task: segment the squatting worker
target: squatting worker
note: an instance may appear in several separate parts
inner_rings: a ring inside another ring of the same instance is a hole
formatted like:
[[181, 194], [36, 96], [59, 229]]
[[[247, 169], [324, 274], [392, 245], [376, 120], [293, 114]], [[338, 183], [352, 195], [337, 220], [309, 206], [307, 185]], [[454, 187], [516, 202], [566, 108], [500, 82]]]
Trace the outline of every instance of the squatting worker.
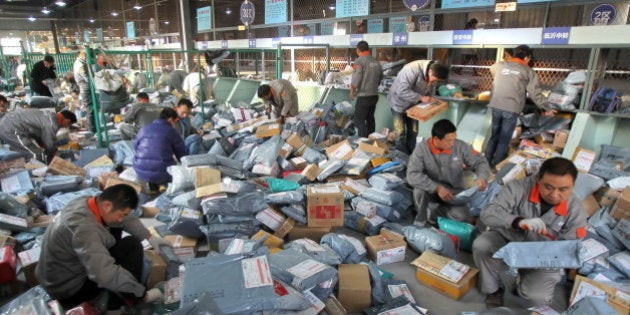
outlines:
[[[509, 242], [535, 242], [557, 240], [569, 240], [583, 238], [586, 234], [587, 216], [580, 199], [573, 195], [572, 192], [577, 175], [577, 169], [570, 160], [558, 157], [546, 160], [542, 165], [537, 175], [509, 182], [481, 213], [480, 219], [489, 228], [473, 242], [473, 258], [480, 271], [479, 284], [482, 292], [487, 294], [486, 303], [488, 308], [500, 307], [503, 303], [504, 288], [499, 275], [506, 270], [506, 266], [503, 260], [492, 258], [494, 253]], [[517, 294], [537, 306], [549, 305], [552, 301], [555, 286], [561, 279], [560, 269], [548, 268], [550, 269], [519, 269], [519, 277], [517, 281]]]
[[355, 60], [350, 88], [350, 100], [356, 98], [354, 117], [354, 122], [358, 132], [358, 137], [366, 137], [375, 131], [375, 119], [374, 115], [379, 97], [378, 94], [378, 88], [383, 76], [383, 71], [380, 62], [370, 54], [369, 46], [366, 41], [360, 41], [356, 47], [356, 52], [359, 57]]
[[430, 138], [423, 140], [415, 149], [409, 159], [407, 170], [407, 181], [413, 188], [414, 203], [417, 213], [414, 223], [415, 225], [424, 226], [428, 220], [430, 224], [435, 224], [437, 216], [445, 216], [454, 220], [473, 223], [466, 205], [455, 203], [455, 195], [465, 189], [463, 176], [465, 170], [473, 171], [476, 176], [475, 183], [479, 190], [486, 190], [490, 169], [486, 159], [473, 149], [471, 145], [457, 139], [456, 128], [452, 122], [446, 119], [438, 120], [433, 126]]
[[285, 117], [291, 117], [298, 114], [298, 102], [297, 91], [290, 81], [283, 79], [277, 79], [265, 84], [260, 85], [257, 92], [258, 97], [264, 100], [268, 107], [267, 112], [270, 113], [272, 106], [275, 117], [280, 119], [282, 123]]

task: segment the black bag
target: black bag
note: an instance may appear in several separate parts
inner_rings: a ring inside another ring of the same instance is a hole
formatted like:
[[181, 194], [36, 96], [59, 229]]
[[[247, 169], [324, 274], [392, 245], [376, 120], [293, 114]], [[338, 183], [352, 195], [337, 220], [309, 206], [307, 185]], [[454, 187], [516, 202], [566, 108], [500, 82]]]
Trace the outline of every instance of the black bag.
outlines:
[[102, 112], [111, 112], [116, 111], [125, 106], [129, 103], [129, 96], [127, 92], [126, 88], [123, 84], [119, 89], [114, 92], [108, 92], [101, 90], [99, 91], [100, 95], [100, 104]]
[[29, 102], [29, 106], [35, 108], [52, 108], [56, 107], [56, 103], [53, 99], [52, 97], [46, 96], [32, 96]]

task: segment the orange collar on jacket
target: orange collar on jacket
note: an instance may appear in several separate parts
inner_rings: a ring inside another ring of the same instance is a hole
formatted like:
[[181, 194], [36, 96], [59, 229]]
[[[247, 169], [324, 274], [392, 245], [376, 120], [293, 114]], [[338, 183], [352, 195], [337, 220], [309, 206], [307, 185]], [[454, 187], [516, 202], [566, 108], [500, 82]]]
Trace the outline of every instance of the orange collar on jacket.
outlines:
[[358, 51], [358, 56], [361, 57], [368, 55], [370, 55], [370, 51], [368, 50], [369, 51], [359, 52]]
[[527, 62], [520, 58], [516, 58], [514, 57], [509, 60], [510, 62], [514, 62], [519, 63], [527, 67], [529, 67], [529, 64]]
[[92, 197], [87, 200], [88, 207], [92, 213], [93, 213], [97, 220], [100, 224], [104, 225], [104, 223], [103, 221], [97, 204], [96, 197]]
[[58, 126], [61, 126], [62, 124], [64, 119], [65, 119], [63, 115], [60, 112], [59, 114], [58, 112], [57, 117]]
[[[568, 200], [564, 200], [559, 204], [553, 207], [556, 214], [560, 216], [567, 216], [568, 214]], [[533, 203], [541, 203], [541, 201], [539, 189], [539, 184], [535, 184], [533, 188], [531, 189], [528, 200]]]
[[438, 148], [434, 145], [434, 139], [432, 136], [428, 141], [429, 146], [431, 151], [434, 155], [437, 155], [441, 153], [449, 155], [452, 154], [452, 150], [448, 149], [446, 150], [442, 150]]

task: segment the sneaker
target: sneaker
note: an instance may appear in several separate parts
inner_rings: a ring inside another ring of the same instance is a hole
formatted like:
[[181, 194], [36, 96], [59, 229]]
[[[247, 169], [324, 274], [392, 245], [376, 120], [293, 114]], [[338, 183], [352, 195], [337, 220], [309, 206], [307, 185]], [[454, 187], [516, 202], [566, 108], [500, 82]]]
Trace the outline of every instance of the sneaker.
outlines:
[[502, 288], [491, 294], [487, 294], [485, 301], [485, 302], [487, 309], [498, 308], [496, 307], [501, 307], [503, 304], [504, 289]]

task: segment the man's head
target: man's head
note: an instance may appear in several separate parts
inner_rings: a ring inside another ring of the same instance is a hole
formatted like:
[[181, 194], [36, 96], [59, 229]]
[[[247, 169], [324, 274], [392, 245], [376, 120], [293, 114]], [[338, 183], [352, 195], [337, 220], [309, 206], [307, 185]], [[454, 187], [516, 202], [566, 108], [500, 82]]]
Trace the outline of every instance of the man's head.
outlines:
[[571, 195], [578, 172], [576, 167], [571, 161], [564, 158], [557, 157], [546, 160], [542, 165], [538, 175], [539, 196], [547, 203], [552, 205], [556, 205], [568, 199]]
[[105, 54], [103, 53], [101, 53], [97, 55], [97, 59], [96, 62], [101, 66], [106, 66], [107, 64], [107, 58]]
[[359, 53], [369, 51], [369, 46], [367, 42], [365, 41], [361, 41], [359, 42], [358, 42], [356, 47], [357, 53]]
[[190, 114], [193, 108], [193, 103], [188, 99], [184, 98], [180, 99], [175, 109], [179, 117], [183, 119], [187, 118]]
[[432, 131], [432, 135], [433, 143], [435, 147], [441, 150], [450, 150], [453, 146], [457, 138], [456, 129], [455, 125], [451, 121], [446, 119], [442, 119], [433, 124]]
[[266, 101], [271, 99], [272, 95], [271, 88], [268, 84], [263, 84], [259, 86], [257, 93], [258, 97]]
[[179, 120], [179, 116], [177, 112], [174, 109], [170, 108], [164, 108], [160, 113], [160, 119], [163, 119], [169, 122], [172, 126]]
[[97, 198], [97, 205], [102, 219], [105, 224], [119, 223], [137, 207], [138, 203], [138, 196], [136, 190], [130, 186], [125, 184], [118, 184], [105, 189]]
[[429, 66], [428, 73], [428, 82], [431, 83], [439, 81], [444, 81], [448, 78], [449, 70], [447, 66], [434, 62]]
[[518, 58], [523, 60], [527, 62], [533, 58], [533, 51], [529, 46], [525, 45], [519, 45], [512, 50], [512, 55], [514, 58]]
[[8, 109], [9, 103], [6, 97], [5, 96], [0, 94], [0, 112], [4, 113], [7, 112]]
[[66, 110], [62, 110], [59, 114], [58, 116], [59, 120], [59, 127], [64, 128], [68, 128], [72, 124], [77, 122], [77, 118], [75, 114], [73, 112]]
[[138, 103], [149, 103], [149, 98], [148, 94], [144, 92], [141, 92], [137, 94], [136, 98]]
[[54, 62], [54, 58], [50, 55], [45, 55], [44, 60], [43, 59], [45, 68], [49, 68], [53, 66], [55, 61]]

